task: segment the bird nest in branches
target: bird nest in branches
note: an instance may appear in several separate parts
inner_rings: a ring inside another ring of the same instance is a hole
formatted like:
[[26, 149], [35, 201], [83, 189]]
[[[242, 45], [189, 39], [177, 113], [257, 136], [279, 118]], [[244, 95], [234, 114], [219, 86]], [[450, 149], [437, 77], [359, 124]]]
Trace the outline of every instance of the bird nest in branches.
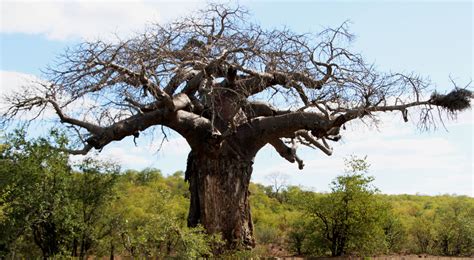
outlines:
[[473, 95], [472, 92], [466, 89], [457, 88], [447, 94], [443, 94], [433, 93], [429, 102], [434, 105], [440, 106], [449, 111], [449, 112], [453, 112], [460, 111], [470, 108], [470, 100]]

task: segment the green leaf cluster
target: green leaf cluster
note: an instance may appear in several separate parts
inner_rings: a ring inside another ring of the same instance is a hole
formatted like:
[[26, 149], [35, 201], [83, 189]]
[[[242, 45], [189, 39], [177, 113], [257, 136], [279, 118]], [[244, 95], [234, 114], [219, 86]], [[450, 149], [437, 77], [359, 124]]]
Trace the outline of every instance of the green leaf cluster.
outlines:
[[[208, 235], [202, 227], [186, 228], [190, 194], [181, 171], [165, 177], [159, 169], [129, 170], [123, 171], [115, 164], [87, 157], [73, 164], [68, 155], [60, 151], [68, 144], [67, 138], [60, 132], [53, 130], [47, 138], [43, 137], [28, 139], [25, 133], [19, 130], [3, 138], [0, 147], [0, 258], [77, 257], [149, 257], [190, 259], [213, 256], [213, 250], [221, 247], [223, 242], [218, 235]], [[253, 222], [257, 246], [253, 251], [227, 252], [222, 256], [233, 258], [249, 258], [299, 255], [304, 256], [352, 255], [367, 256], [386, 254], [424, 254], [454, 256], [470, 256], [474, 254], [474, 199], [464, 196], [382, 195], [373, 184], [374, 177], [368, 176], [369, 165], [366, 158], [351, 157], [346, 160], [346, 170], [330, 184], [330, 193], [319, 193], [294, 186], [268, 186], [252, 183], [249, 188]]]
[[292, 186], [282, 188], [279, 195], [271, 187], [258, 184], [251, 186], [251, 202], [256, 234], [259, 244], [256, 250], [261, 256], [287, 256], [291, 255], [312, 256], [348, 255], [365, 256], [392, 254], [425, 254], [451, 256], [469, 256], [474, 254], [474, 198], [463, 196], [444, 195], [438, 196], [408, 195], [382, 195], [373, 184], [374, 177], [368, 176], [370, 166], [366, 158], [350, 157], [346, 160], [346, 168], [343, 175], [338, 176], [330, 185], [331, 191], [327, 193], [319, 193]]
[[186, 220], [189, 203], [188, 188], [184, 181], [182, 171], [166, 177], [158, 170], [154, 169], [120, 171], [118, 165], [90, 158], [86, 158], [77, 163], [71, 163], [69, 156], [60, 149], [67, 146], [67, 138], [59, 132], [53, 130], [48, 138], [27, 139], [26, 133], [20, 130], [6, 137], [1, 147], [0, 164], [0, 257], [22, 257], [26, 258], [70, 256], [84, 258], [91, 256], [102, 256], [163, 257], [172, 256], [186, 259], [212, 255], [212, 248], [222, 243], [218, 236], [208, 236], [201, 227], [193, 228], [186, 228]]

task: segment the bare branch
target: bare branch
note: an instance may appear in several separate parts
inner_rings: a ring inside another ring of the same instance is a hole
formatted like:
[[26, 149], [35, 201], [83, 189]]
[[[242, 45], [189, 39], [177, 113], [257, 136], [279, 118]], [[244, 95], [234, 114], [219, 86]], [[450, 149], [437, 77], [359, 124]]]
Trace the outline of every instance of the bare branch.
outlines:
[[69, 123], [69, 124], [78, 126], [84, 128], [90, 132], [92, 134], [100, 134], [103, 130], [103, 128], [91, 123], [84, 121], [79, 120], [66, 116], [63, 112], [58, 103], [51, 99], [45, 99], [42, 101], [50, 103], [53, 107], [61, 121], [62, 122]]
[[292, 148], [287, 146], [282, 140], [278, 139], [274, 139], [269, 142], [275, 149], [280, 155], [282, 157], [289, 161], [289, 162], [294, 163], [295, 161], [295, 152]]
[[62, 151], [63, 151], [70, 154], [75, 155], [85, 155], [94, 147], [90, 146], [92, 145], [86, 144], [83, 149], [78, 150], [66, 149], [62, 149]]
[[377, 71], [375, 65], [365, 62], [360, 55], [348, 49], [353, 36], [349, 33], [347, 21], [335, 29], [329, 28], [318, 34], [298, 34], [286, 29], [267, 30], [249, 22], [248, 13], [241, 7], [232, 8], [219, 4], [211, 4], [204, 10], [167, 25], [157, 25], [126, 40], [109, 43], [100, 40], [80, 44], [64, 53], [56, 67], [49, 68], [46, 73], [48, 84], [40, 84], [39, 95], [32, 92], [19, 93], [6, 99], [10, 105], [3, 117], [9, 119], [34, 109], [36, 118], [50, 105], [63, 124], [76, 127], [78, 137], [87, 146], [75, 153], [86, 153], [90, 147], [99, 149], [113, 141], [134, 135], [152, 126], [159, 125], [172, 128], [185, 137], [193, 148], [219, 153], [219, 149], [232, 146], [232, 150], [243, 152], [238, 147], [245, 143], [253, 153], [270, 142], [284, 158], [303, 164], [295, 154], [289, 156], [279, 138], [288, 138], [321, 150], [329, 155], [333, 152], [325, 140], [336, 141], [340, 139], [339, 128], [352, 119], [370, 119], [376, 123], [376, 113], [400, 110], [405, 121], [408, 121], [408, 109], [421, 106], [420, 121], [425, 127], [435, 122], [433, 111], [440, 109], [451, 116], [470, 107], [472, 92], [463, 87], [446, 94], [435, 93], [427, 98], [422, 97], [432, 85], [428, 80], [416, 74], [384, 73]]
[[296, 132], [296, 135], [299, 136], [303, 137], [305, 140], [315, 147], [319, 149], [329, 156], [332, 155], [332, 150], [324, 140], [324, 138], [322, 138], [323, 142], [323, 144], [319, 143], [315, 138], [311, 136], [309, 132], [304, 130], [301, 130]]
[[296, 147], [294, 141], [292, 147], [287, 146], [281, 139], [274, 139], [269, 142], [281, 156], [287, 160], [292, 163], [297, 162], [299, 170], [303, 169], [304, 165], [303, 161], [297, 156], [296, 151]]

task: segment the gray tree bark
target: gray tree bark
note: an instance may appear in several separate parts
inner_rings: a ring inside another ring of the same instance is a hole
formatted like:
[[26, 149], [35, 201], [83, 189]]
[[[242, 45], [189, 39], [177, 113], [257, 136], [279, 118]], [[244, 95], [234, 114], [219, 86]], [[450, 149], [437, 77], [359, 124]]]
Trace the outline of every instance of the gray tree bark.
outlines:
[[253, 226], [250, 211], [248, 188], [252, 171], [253, 158], [242, 158], [231, 153], [225, 153], [214, 156], [210, 156], [206, 154], [191, 151], [188, 157], [186, 175], [186, 179], [190, 185], [191, 200], [188, 221], [188, 225], [193, 227], [201, 223], [209, 234], [221, 234], [226, 244], [227, 249], [249, 249], [255, 246], [255, 241], [253, 235]]

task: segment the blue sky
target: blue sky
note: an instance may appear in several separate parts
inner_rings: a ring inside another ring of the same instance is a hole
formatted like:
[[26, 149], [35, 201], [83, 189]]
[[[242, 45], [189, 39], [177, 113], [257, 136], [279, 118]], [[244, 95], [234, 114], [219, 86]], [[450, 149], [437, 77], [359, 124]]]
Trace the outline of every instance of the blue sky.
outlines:
[[[472, 2], [396, 1], [241, 1], [251, 12], [254, 21], [267, 28], [280, 28], [284, 26], [299, 32], [317, 32], [327, 27], [335, 27], [347, 20], [351, 21], [350, 30], [357, 36], [351, 49], [364, 55], [366, 60], [374, 62], [381, 71], [416, 72], [431, 79], [434, 87], [442, 93], [452, 88], [450, 77], [463, 86], [472, 79], [473, 65], [473, 9]], [[270, 148], [265, 148], [258, 154], [255, 162], [253, 180], [265, 183], [265, 175], [278, 171], [289, 175], [291, 184], [300, 185], [320, 191], [328, 190], [328, 183], [343, 170], [343, 158], [351, 154], [362, 156], [367, 155], [372, 166], [370, 172], [376, 179], [375, 184], [383, 193], [436, 194], [453, 193], [473, 196], [472, 123], [472, 110], [461, 114], [457, 121], [446, 121], [447, 131], [441, 127], [437, 131], [421, 132], [411, 123], [403, 123], [400, 115], [383, 115], [384, 122], [377, 130], [358, 125], [354, 125], [348, 128], [341, 143], [334, 146], [334, 156], [328, 157], [315, 150], [303, 149], [300, 153], [307, 166], [303, 171], [282, 159]], [[201, 1], [7, 1], [0, 2], [1, 21], [0, 26], [0, 79], [1, 93], [5, 93], [17, 87], [33, 76], [42, 78], [41, 70], [49, 64], [54, 64], [54, 60], [66, 47], [85, 39], [112, 38], [114, 33], [126, 37], [153, 21], [163, 23], [193, 11], [201, 5]], [[128, 139], [105, 148], [99, 156], [119, 160], [125, 168], [157, 167], [167, 173], [184, 169], [186, 157], [189, 148], [183, 139], [174, 135], [161, 151], [156, 152], [160, 137], [139, 139], [137, 147]]]

